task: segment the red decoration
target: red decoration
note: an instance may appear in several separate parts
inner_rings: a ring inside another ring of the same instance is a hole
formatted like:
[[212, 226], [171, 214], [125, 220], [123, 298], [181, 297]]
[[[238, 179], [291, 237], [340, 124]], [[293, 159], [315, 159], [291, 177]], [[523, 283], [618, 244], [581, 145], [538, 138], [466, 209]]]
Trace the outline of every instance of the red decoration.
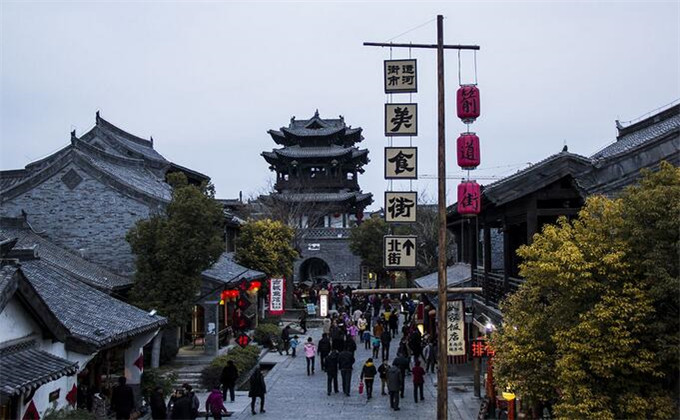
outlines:
[[480, 151], [479, 138], [473, 133], [466, 132], [468, 133], [462, 133], [457, 140], [457, 162], [460, 167], [464, 169], [472, 169], [477, 167], [480, 163]]
[[141, 371], [143, 371], [144, 365], [144, 358], [143, 354], [140, 354], [138, 358], [135, 360], [134, 365]]
[[245, 334], [242, 334], [237, 337], [236, 341], [241, 347], [245, 347], [249, 344], [251, 340], [249, 336]]
[[31, 400], [27, 408], [23, 417], [22, 416], [22, 420], [39, 420], [40, 416], [38, 411], [33, 401], [34, 400]]
[[261, 287], [261, 282], [259, 281], [252, 281], [250, 284], [250, 291], [257, 292]]
[[457, 92], [457, 114], [459, 118], [463, 120], [464, 123], [472, 123], [480, 114], [480, 93], [478, 88], [474, 85], [462, 85]]
[[247, 280], [242, 280], [238, 287], [244, 292], [248, 290], [249, 286], [249, 284]]
[[472, 341], [472, 356], [477, 358], [486, 357], [492, 357], [496, 354], [486, 339], [477, 339]]
[[75, 384], [74, 384], [71, 389], [67, 394], [66, 397], [65, 397], [67, 401], [71, 406], [75, 406], [75, 405], [77, 401], [77, 388]]
[[463, 181], [458, 186], [458, 197], [457, 210], [460, 215], [476, 215], [480, 213], [481, 209], [481, 193], [479, 184], [473, 181]]

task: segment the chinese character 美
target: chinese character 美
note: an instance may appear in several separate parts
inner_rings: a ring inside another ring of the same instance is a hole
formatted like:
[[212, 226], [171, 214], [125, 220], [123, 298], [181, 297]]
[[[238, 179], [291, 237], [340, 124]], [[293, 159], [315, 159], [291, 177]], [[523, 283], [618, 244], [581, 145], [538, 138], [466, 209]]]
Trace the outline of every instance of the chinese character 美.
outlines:
[[413, 154], [405, 154], [400, 150], [395, 156], [387, 161], [395, 164], [395, 168], [394, 173], [399, 174], [405, 172], [413, 172], [414, 168], [408, 166], [408, 159], [411, 159], [413, 156]]
[[395, 107], [394, 111], [395, 117], [391, 119], [391, 123], [394, 124], [393, 128], [389, 131], [394, 132], [398, 132], [401, 128], [402, 124], [403, 126], [408, 128], [412, 126], [411, 120], [413, 116], [409, 111], [408, 107]]
[[411, 210], [415, 205], [414, 200], [409, 199], [405, 197], [395, 197], [388, 200], [390, 205], [388, 209], [392, 218], [396, 218], [400, 217], [409, 218], [411, 217]]

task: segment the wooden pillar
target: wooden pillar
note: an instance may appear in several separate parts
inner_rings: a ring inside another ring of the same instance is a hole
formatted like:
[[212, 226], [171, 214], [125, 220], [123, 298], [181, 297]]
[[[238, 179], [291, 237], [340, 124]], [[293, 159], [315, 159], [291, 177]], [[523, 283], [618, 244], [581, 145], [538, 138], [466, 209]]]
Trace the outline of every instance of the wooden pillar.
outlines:
[[503, 228], [503, 247], [504, 273], [504, 277], [503, 288], [505, 294], [509, 289], [509, 279], [512, 269], [512, 255], [510, 239], [510, 227], [504, 219]]
[[485, 222], [483, 235], [484, 241], [484, 260], [483, 264], [484, 268], [484, 281], [483, 286], [484, 290], [485, 304], [489, 305], [488, 298], [489, 294], [487, 290], [489, 285], [489, 274], [492, 268], [491, 249], [491, 233], [490, 228]]

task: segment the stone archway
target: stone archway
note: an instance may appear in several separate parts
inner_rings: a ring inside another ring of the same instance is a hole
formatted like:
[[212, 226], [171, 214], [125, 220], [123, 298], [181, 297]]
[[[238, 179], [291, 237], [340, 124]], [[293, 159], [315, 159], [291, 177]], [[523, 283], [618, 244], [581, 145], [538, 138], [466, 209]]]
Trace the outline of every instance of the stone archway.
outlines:
[[301, 263], [299, 270], [299, 278], [301, 282], [311, 282], [312, 284], [316, 284], [321, 281], [331, 279], [331, 271], [327, 262], [320, 258], [316, 257], [312, 257], [307, 259]]

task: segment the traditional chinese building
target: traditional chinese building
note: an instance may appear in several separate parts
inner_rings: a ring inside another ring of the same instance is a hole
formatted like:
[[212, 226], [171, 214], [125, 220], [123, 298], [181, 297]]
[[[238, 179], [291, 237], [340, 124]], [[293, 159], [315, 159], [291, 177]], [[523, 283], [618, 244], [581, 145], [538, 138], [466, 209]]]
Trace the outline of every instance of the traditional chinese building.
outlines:
[[523, 281], [519, 276], [517, 250], [521, 245], [530, 243], [534, 234], [541, 231], [543, 225], [555, 222], [559, 216], [576, 217], [588, 196], [596, 193], [614, 197], [625, 187], [637, 181], [643, 168], [656, 169], [662, 160], [680, 166], [680, 104], [625, 126], [617, 121], [618, 134], [616, 140], [588, 158], [569, 152], [567, 148], [515, 174], [483, 187], [481, 193], [481, 212], [476, 219], [460, 216], [453, 205], [449, 210], [447, 221], [449, 229], [453, 232], [460, 250], [460, 259], [471, 264], [472, 285], [484, 287], [484, 293], [475, 299], [476, 314], [484, 314], [484, 319], [500, 322], [502, 315], [498, 309], [498, 303], [505, 294], [513, 292]]
[[369, 162], [367, 149], [360, 149], [355, 145], [363, 140], [362, 129], [347, 126], [342, 116], [338, 119], [322, 119], [317, 111], [311, 119], [297, 121], [294, 116], [287, 127], [268, 131], [274, 141], [283, 147], [261, 154], [276, 173], [275, 193], [263, 198], [275, 212], [280, 212], [278, 216], [297, 229], [298, 245], [301, 256], [294, 266], [294, 277], [296, 281], [316, 281], [326, 279], [345, 284], [360, 284], [360, 259], [349, 251], [349, 229], [363, 218], [363, 211], [372, 201], [372, 194], [361, 192], [357, 176], [364, 172], [363, 166]]

